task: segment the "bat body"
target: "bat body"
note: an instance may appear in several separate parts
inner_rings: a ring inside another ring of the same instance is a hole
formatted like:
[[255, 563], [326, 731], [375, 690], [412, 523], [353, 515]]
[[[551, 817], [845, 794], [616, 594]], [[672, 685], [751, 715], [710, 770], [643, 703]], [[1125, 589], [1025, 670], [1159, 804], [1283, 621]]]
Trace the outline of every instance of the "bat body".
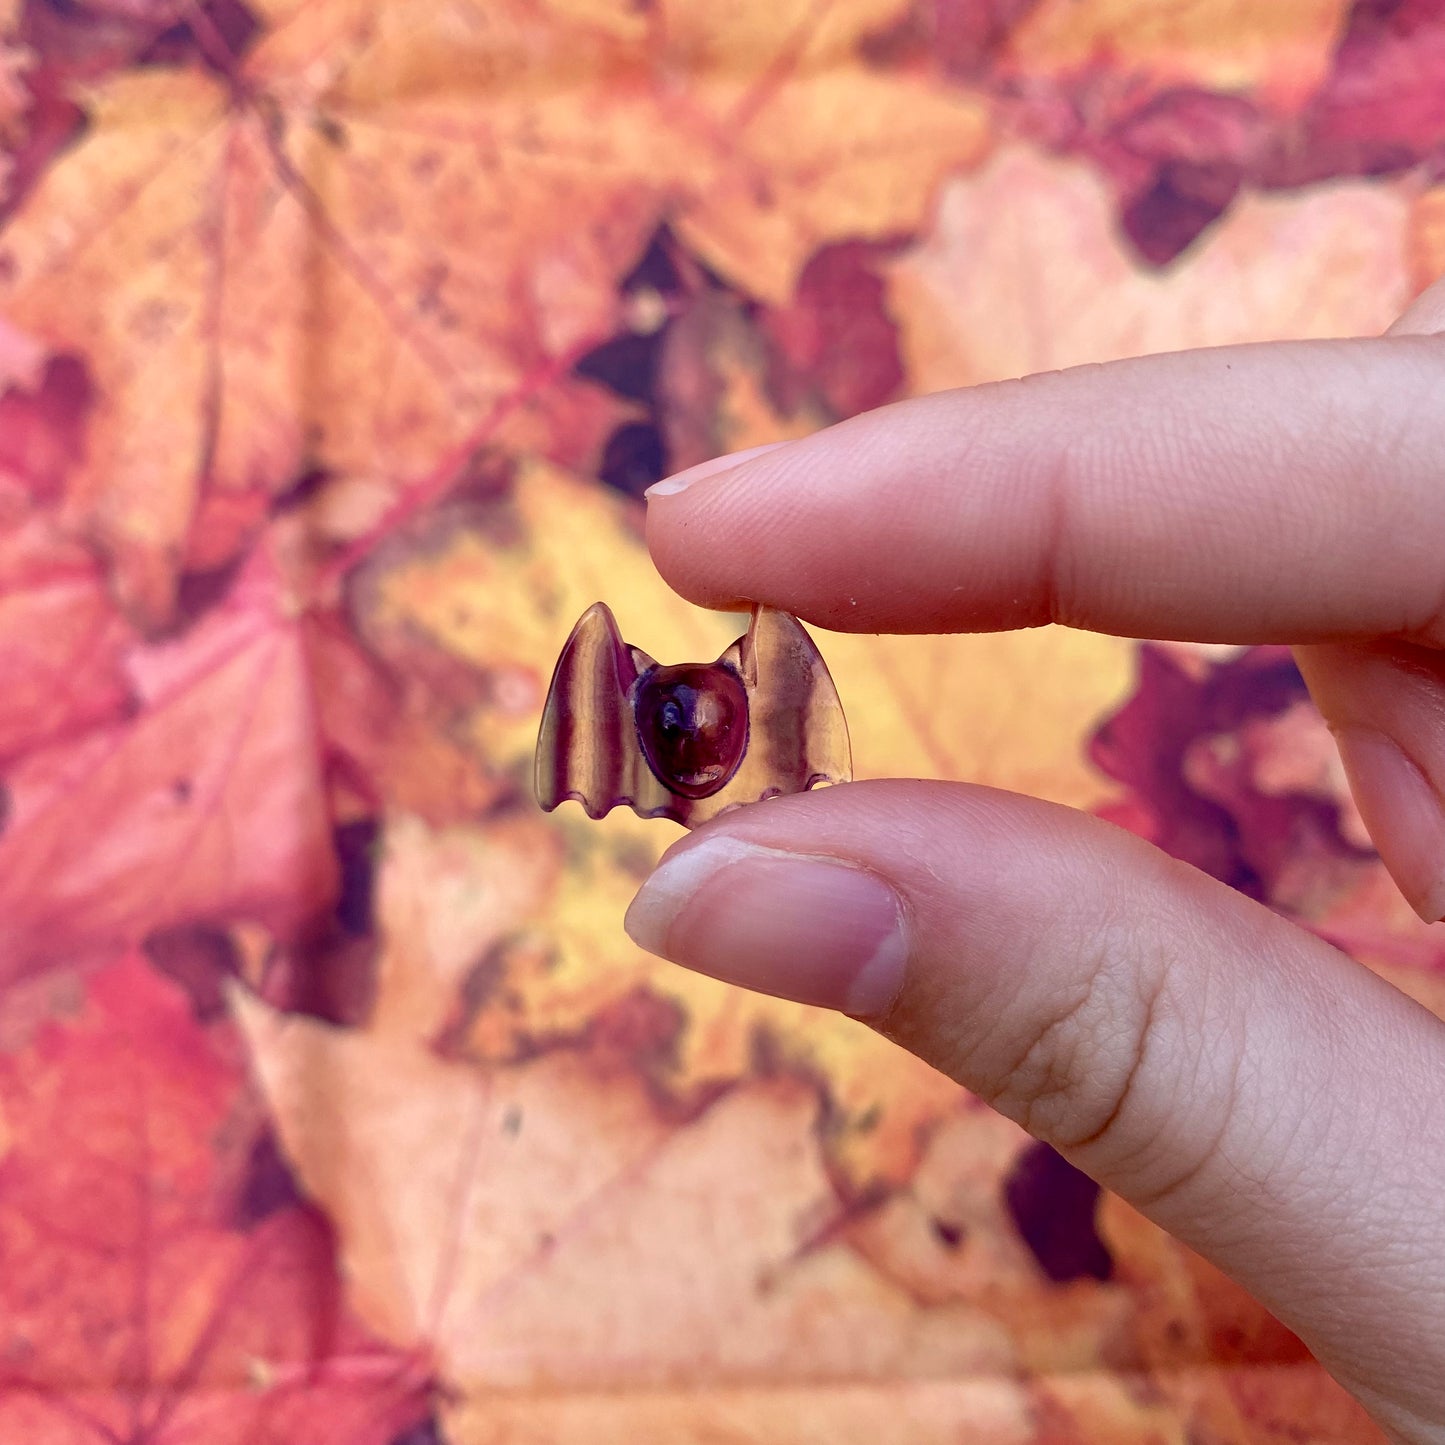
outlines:
[[625, 803], [644, 817], [666, 817], [691, 827], [731, 807], [851, 778], [851, 755], [841, 703], [821, 655], [800, 623], [788, 613], [756, 607], [747, 633], [712, 663], [663, 665], [622, 640], [610, 609], [597, 602], [579, 619], [559, 658], [545, 705], [536, 754], [536, 794], [541, 807], [549, 811], [571, 797], [594, 819]]

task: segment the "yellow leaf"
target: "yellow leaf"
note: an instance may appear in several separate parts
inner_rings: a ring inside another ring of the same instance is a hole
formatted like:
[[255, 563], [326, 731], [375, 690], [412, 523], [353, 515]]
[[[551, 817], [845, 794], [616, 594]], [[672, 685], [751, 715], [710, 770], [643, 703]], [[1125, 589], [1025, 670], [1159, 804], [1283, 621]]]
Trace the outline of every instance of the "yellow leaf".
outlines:
[[824, 243], [842, 237], [882, 238], [918, 228], [941, 175], [973, 166], [988, 148], [987, 115], [981, 104], [951, 91], [918, 86], [856, 66], [838, 66], [818, 74], [801, 76], [751, 108], [741, 85], [727, 84], [698, 89], [722, 126], [731, 111], [745, 110], [748, 122], [731, 134], [726, 167], [719, 167], [713, 183], [699, 188], [695, 204], [678, 215], [678, 230], [704, 257], [755, 295], [779, 303], [788, 300], [804, 263]]
[[1348, 0], [1290, 0], [1286, 3], [1260, 5], [1249, 0], [1043, 0], [1013, 33], [1007, 59], [1025, 70], [1055, 74], [1097, 64], [1142, 75], [1158, 85], [1193, 85], [1225, 91], [1255, 90], [1282, 109], [1295, 110], [1304, 104], [1326, 76], [1350, 8]]

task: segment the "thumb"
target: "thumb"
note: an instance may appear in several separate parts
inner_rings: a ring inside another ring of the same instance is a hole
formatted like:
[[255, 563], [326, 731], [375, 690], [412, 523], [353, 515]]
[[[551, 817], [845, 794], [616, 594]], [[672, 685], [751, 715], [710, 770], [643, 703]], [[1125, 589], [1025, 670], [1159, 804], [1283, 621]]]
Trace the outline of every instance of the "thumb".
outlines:
[[640, 945], [686, 966], [748, 987], [857, 1015], [974, 1091], [1237, 1278], [1296, 1331], [1379, 1418], [1416, 1440], [1445, 1419], [1445, 1149], [1423, 1147], [1445, 1119], [1445, 1025], [1341, 953], [1118, 828], [1054, 805], [963, 784], [863, 781], [728, 813], [672, 848], [633, 904], [626, 925]]

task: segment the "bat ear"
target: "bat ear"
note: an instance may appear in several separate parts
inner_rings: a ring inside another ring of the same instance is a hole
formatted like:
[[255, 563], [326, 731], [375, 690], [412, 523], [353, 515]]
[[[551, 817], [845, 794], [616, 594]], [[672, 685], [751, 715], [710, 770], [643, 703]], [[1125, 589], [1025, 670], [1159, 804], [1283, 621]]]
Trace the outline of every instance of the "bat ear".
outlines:
[[592, 605], [577, 623], [558, 660], [545, 704], [535, 761], [535, 786], [538, 803], [549, 812], [569, 797], [581, 802], [591, 816], [600, 818], [616, 801], [620, 763], [633, 749], [628, 693], [638, 674], [632, 651], [621, 637], [611, 610], [601, 602]]
[[718, 661], [732, 665], [738, 672], [749, 690], [758, 687], [760, 677], [771, 687], [785, 681], [775, 675], [778, 667], [799, 672], [811, 672], [822, 660], [805, 629], [792, 614], [757, 604], [753, 609], [748, 632], [725, 651]]

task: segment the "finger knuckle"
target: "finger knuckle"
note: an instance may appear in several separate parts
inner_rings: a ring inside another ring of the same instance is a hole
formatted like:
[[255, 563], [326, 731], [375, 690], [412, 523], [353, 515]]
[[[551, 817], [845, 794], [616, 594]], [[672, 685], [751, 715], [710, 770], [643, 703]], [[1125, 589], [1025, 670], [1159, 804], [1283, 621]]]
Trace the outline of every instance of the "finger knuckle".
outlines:
[[999, 1104], [1029, 1131], [1066, 1149], [1103, 1137], [1117, 1121], [1147, 1068], [1161, 985], [1153, 968], [1141, 971], [1127, 941], [1108, 928], [1074, 953], [1073, 988], [1050, 1010], [1033, 1019], [1006, 1079]]
[[[1207, 1043], [1170, 986], [1171, 957], [1142, 938], [1137, 924], [1110, 922], [1097, 927], [1084, 948], [1074, 943], [1074, 988], [1026, 1031], [994, 1104], [1037, 1137], [1045, 1139], [1147, 1208], [1180, 1191], [1206, 1167], [1218, 1144], [1217, 1136], [1191, 1147], [1172, 1137], [1170, 1121], [1184, 1110]], [[1221, 1132], [1229, 1112], [1227, 1105], [1219, 1120]]]

